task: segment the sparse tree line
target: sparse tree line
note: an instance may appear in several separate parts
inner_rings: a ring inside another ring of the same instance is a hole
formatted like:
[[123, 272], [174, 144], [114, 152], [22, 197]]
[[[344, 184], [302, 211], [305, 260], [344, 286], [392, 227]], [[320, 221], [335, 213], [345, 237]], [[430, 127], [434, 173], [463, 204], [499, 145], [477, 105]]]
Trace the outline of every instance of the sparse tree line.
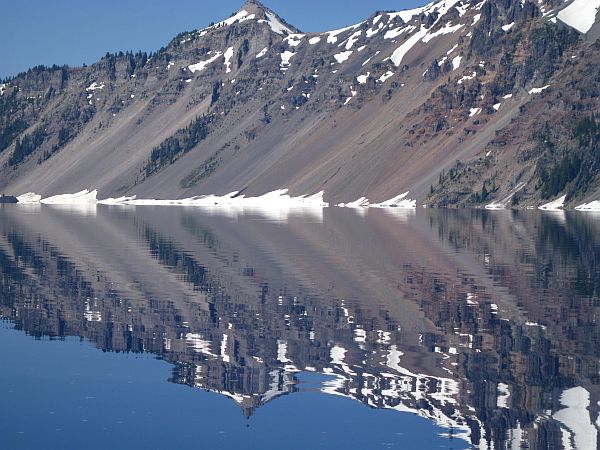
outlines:
[[151, 176], [161, 170], [162, 168], [175, 162], [179, 157], [193, 149], [197, 144], [208, 136], [209, 130], [209, 126], [214, 120], [214, 116], [212, 114], [199, 116], [185, 128], [179, 130], [172, 136], [168, 138], [152, 150], [151, 155], [146, 164], [145, 171], [146, 177]]

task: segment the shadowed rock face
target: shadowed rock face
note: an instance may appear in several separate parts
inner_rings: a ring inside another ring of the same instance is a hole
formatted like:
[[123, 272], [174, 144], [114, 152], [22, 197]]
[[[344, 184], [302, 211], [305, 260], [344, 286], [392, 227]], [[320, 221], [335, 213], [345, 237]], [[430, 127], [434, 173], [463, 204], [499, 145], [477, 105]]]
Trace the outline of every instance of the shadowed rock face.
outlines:
[[346, 210], [326, 209], [321, 216], [290, 215], [286, 220], [243, 214], [233, 218], [196, 209], [153, 208], [123, 209], [102, 208], [65, 210], [42, 206], [38, 212], [12, 207], [0, 208], [0, 313], [32, 336], [83, 336], [103, 350], [123, 352], [154, 352], [174, 365], [171, 381], [222, 393], [234, 399], [247, 415], [279, 396], [294, 393], [298, 371], [316, 371], [329, 377], [320, 390], [354, 398], [372, 407], [413, 412], [448, 427], [474, 444], [493, 443], [496, 449], [525, 442], [532, 448], [561, 448], [565, 435], [576, 442], [583, 437], [568, 423], [570, 397], [578, 397], [585, 410], [580, 420], [594, 425], [598, 415], [598, 283], [595, 265], [598, 256], [597, 223], [579, 215], [532, 212], [508, 214], [435, 210], [403, 212], [369, 211], [364, 217]]
[[350, 202], [362, 196], [378, 202], [409, 190], [418, 201], [441, 205], [469, 204], [484, 205], [493, 202], [525, 207], [566, 194], [569, 205], [596, 199], [598, 126], [592, 112], [598, 109], [598, 24], [585, 31], [560, 11], [571, 4], [555, 1], [541, 2], [444, 0], [409, 12], [377, 13], [358, 24], [336, 31], [303, 34], [258, 2], [248, 2], [233, 16], [206, 29], [177, 35], [167, 46], [154, 54], [109, 54], [88, 68], [37, 67], [2, 84], [0, 100], [0, 187], [16, 195], [33, 190], [45, 196], [97, 188], [101, 198], [135, 194], [141, 197], [180, 198], [209, 193], [224, 194], [238, 189], [253, 196], [285, 187], [294, 195], [311, 194], [324, 190], [327, 202]]

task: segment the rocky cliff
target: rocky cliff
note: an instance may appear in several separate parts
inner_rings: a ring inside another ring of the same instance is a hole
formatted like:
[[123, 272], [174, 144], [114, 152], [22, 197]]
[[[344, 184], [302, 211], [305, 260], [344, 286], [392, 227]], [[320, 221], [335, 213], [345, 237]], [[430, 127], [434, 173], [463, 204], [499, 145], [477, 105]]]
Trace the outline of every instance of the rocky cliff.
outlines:
[[566, 195], [567, 206], [600, 199], [598, 145], [600, 133], [594, 112], [598, 109], [600, 44], [596, 41], [600, 28], [595, 19], [599, 1], [443, 0], [409, 11], [375, 13], [364, 21], [340, 30], [304, 34], [256, 1], [248, 2], [229, 18], [205, 29], [180, 34], [156, 53], [112, 53], [88, 67], [37, 67], [0, 83], [0, 189], [14, 195], [32, 190], [45, 196], [97, 188], [101, 197], [128, 195], [158, 198], [184, 198], [202, 194], [224, 194], [235, 190], [254, 195], [288, 187], [294, 196], [324, 191], [327, 202], [347, 202], [363, 196], [378, 202], [406, 191], [421, 204], [533, 207]]

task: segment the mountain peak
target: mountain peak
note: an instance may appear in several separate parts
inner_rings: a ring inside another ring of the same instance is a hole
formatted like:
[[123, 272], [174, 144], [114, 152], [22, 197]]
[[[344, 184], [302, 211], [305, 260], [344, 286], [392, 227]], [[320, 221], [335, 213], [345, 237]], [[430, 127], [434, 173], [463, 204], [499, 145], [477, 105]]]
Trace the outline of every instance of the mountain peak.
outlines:
[[297, 33], [300, 31], [291, 25], [284, 19], [263, 4], [258, 0], [246, 0], [240, 9], [239, 13], [244, 12], [250, 15], [254, 15], [256, 19], [267, 21], [273, 31], [279, 34], [290, 34]]

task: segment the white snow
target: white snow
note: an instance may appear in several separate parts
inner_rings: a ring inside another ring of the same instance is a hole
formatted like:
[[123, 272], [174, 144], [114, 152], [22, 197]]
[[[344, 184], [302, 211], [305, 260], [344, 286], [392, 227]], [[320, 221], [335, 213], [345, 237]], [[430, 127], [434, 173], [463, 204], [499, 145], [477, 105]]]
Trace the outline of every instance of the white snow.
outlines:
[[573, 448], [570, 444], [571, 438], [574, 442], [574, 448], [579, 449], [597, 449], [597, 431], [591, 420], [588, 408], [590, 405], [590, 394], [585, 388], [578, 386], [573, 388], [564, 390], [560, 398], [561, 404], [566, 407], [553, 414], [553, 418], [563, 423], [571, 436], [566, 443], [570, 443], [567, 448]]
[[503, 99], [507, 99], [512, 98], [513, 94], [511, 93], [509, 94], [507, 94], [502, 97]]
[[384, 35], [384, 39], [394, 39], [406, 32], [411, 32], [416, 28], [413, 26], [403, 26], [390, 30], [388, 30]]
[[596, 200], [591, 202], [582, 204], [576, 207], [575, 206], [575, 210], [582, 211], [600, 211], [600, 201]]
[[367, 38], [369, 38], [378, 33], [384, 26], [383, 21], [382, 23], [381, 21], [376, 29], [375, 27], [367, 29], [366, 34]]
[[358, 28], [363, 23], [360, 23], [343, 28], [326, 32], [327, 36], [328, 35], [327, 39], [327, 43], [333, 44], [337, 42], [337, 36], [340, 34], [345, 32], [349, 30]]
[[544, 90], [550, 87], [550, 85], [548, 85], [538, 88], [532, 88], [529, 92], [530, 96], [532, 94], [538, 94], [542, 92]]
[[571, 4], [558, 13], [557, 18], [566, 24], [584, 34], [588, 32], [594, 24], [597, 13], [600, 6], [600, 0], [574, 0]]
[[451, 49], [446, 52], [446, 56], [447, 55], [449, 56], [458, 46], [458, 44], [455, 44]]
[[443, 35], [453, 33], [459, 30], [464, 26], [463, 24], [459, 24], [452, 26], [451, 26], [449, 22], [445, 27], [440, 28], [438, 31], [431, 33], [426, 34], [423, 38], [421, 42], [427, 43], [434, 38]]
[[290, 64], [290, 61], [291, 57], [295, 55], [295, 53], [290, 51], [286, 51], [281, 54], [281, 58], [282, 62], [281, 62], [280, 66], [283, 70], [287, 70]]
[[504, 25], [501, 27], [503, 31], [507, 32], [508, 31], [514, 26], [514, 22], [511, 23], [506, 25]]
[[166, 70], [170, 70], [171, 67], [175, 65], [176, 64], [172, 61], [170, 61], [167, 66], [166, 69]]
[[0, 96], [2, 96], [3, 95], [7, 85], [3, 83], [4, 84], [0, 84]]
[[472, 74], [471, 75], [467, 75], [463, 76], [460, 80], [457, 81], [458, 84], [462, 84], [464, 81], [474, 79], [476, 76], [476, 72], [472, 72]]
[[366, 75], [361, 75], [356, 77], [357, 80], [359, 84], [366, 84], [367, 81], [370, 75], [370, 71], [369, 73], [368, 71]]
[[344, 358], [347, 350], [342, 347], [336, 345], [330, 349], [330, 356], [332, 364], [344, 364]]
[[539, 207], [538, 209], [542, 210], [546, 210], [553, 211], [560, 210], [563, 208], [566, 197], [566, 195], [565, 195], [553, 201], [540, 206]]
[[188, 66], [188, 69], [193, 73], [198, 71], [198, 72], [202, 71], [210, 64], [219, 58], [223, 53], [219, 50], [216, 54], [207, 60], [194, 64]]
[[398, 67], [400, 64], [403, 58], [414, 45], [426, 35], [428, 30], [422, 25], [420, 30], [416, 32], [410, 37], [399, 47], [394, 51], [390, 58], [393, 63]]
[[[232, 192], [223, 196], [213, 195], [207, 195], [199, 196], [183, 199], [138, 199], [134, 197], [124, 197], [120, 199], [112, 199], [110, 204], [119, 205], [154, 206], [192, 206], [229, 207], [233, 206], [248, 207], [293, 207], [325, 207], [330, 206], [323, 199], [323, 191], [310, 196], [304, 195], [296, 197], [291, 197], [288, 193], [288, 189], [279, 189], [257, 197], [247, 197], [244, 195], [238, 195], [237, 191]], [[104, 203], [103, 199], [98, 203]]]
[[210, 345], [211, 347], [211, 342], [203, 338], [200, 334], [194, 333], [188, 333], [185, 335], [186, 345], [194, 350], [194, 351], [211, 356], [216, 356], [211, 352]]
[[268, 49], [269, 48], [265, 47], [256, 55], [256, 59], [263, 57], [268, 51]]
[[389, 78], [394, 75], [394, 72], [388, 71], [380, 77], [377, 81], [383, 83]]
[[123, 206], [126, 205], [126, 202], [131, 201], [136, 199], [136, 198], [135, 194], [134, 196], [125, 196], [114, 198], [109, 198], [101, 200], [98, 201], [98, 204], [109, 205], [119, 206]]
[[267, 18], [272, 31], [278, 34], [293, 34], [292, 30], [285, 26], [274, 14], [270, 12], [266, 12]]
[[[362, 33], [362, 30], [358, 30], [349, 37], [346, 43], [345, 50], [350, 50], [359, 38]], [[342, 45], [341, 43], [340, 46]]]
[[40, 203], [42, 196], [38, 194], [36, 194], [32, 192], [30, 192], [17, 196], [18, 203], [27, 204], [36, 203]]
[[407, 191], [397, 196], [383, 202], [379, 203], [370, 204], [369, 207], [380, 208], [402, 208], [409, 209], [416, 208], [416, 200], [412, 200], [407, 198], [409, 192]]
[[501, 103], [497, 103], [493, 105], [493, 109], [497, 111], [498, 111], [501, 105]]
[[90, 86], [86, 88], [87, 93], [88, 92], [96, 90], [100, 90], [104, 88], [105, 87], [105, 83], [103, 82], [93, 82]]
[[97, 190], [90, 191], [86, 189], [85, 190], [72, 194], [63, 194], [57, 195], [47, 198], [41, 199], [40, 203], [44, 204], [65, 205], [93, 204], [97, 203]]
[[287, 363], [292, 361], [287, 358], [287, 343], [284, 341], [278, 340], [277, 343], [278, 348], [277, 349], [277, 358], [278, 362]]
[[463, 57], [461, 56], [457, 56], [453, 58], [452, 61], [453, 70], [455, 70], [459, 68]]
[[256, 18], [255, 14], [252, 14], [245, 16], [237, 21], [239, 22], [237, 23], [241, 23], [248, 20], [252, 20]]
[[498, 393], [497, 398], [497, 407], [502, 408], [507, 408], [509, 407], [508, 403], [508, 399], [510, 396], [509, 386], [504, 383], [498, 383], [497, 389]]
[[234, 51], [233, 47], [230, 47], [225, 51], [224, 56], [225, 59], [224, 64], [226, 67], [226, 73], [230, 73], [231, 71], [231, 64], [230, 60], [233, 55]]
[[220, 356], [223, 361], [224, 362], [228, 363], [230, 362], [230, 358], [228, 354], [227, 355], [228, 339], [228, 335], [224, 333], [221, 341], [220, 352]]
[[481, 14], [476, 14], [473, 18], [473, 22], [472, 24], [473, 26], [477, 24], [481, 17]]
[[351, 50], [347, 51], [345, 51], [334, 55], [334, 57], [339, 64], [340, 64], [349, 59], [350, 55], [354, 52]]
[[368, 65], [369, 61], [376, 55], [373, 55], [371, 56], [366, 60], [362, 63], [361, 67], [364, 67], [367, 63]]
[[[209, 27], [202, 29], [197, 32], [201, 37], [206, 34], [211, 30], [217, 29], [224, 26], [229, 26], [237, 22], [243, 22], [244, 20], [253, 19], [256, 17], [253, 14], [249, 15], [247, 11], [242, 10], [237, 13], [231, 17], [223, 21], [217, 23]], [[188, 42], [192, 38], [189, 38], [180, 42], [182, 43]]]
[[308, 41], [310, 45], [314, 45], [320, 42], [321, 41], [321, 37], [320, 36], [317, 36], [310, 38], [309, 41]]
[[302, 38], [306, 35], [302, 34], [290, 34], [285, 39], [284, 37], [283, 42], [287, 42], [290, 46], [295, 47], [296, 47], [301, 44]]
[[473, 117], [473, 116], [478, 114], [480, 113], [482, 109], [480, 108], [471, 108], [469, 113], [469, 117]]
[[369, 200], [365, 197], [361, 197], [356, 200], [352, 202], [346, 203], [340, 203], [334, 206], [340, 207], [351, 208], [369, 207]]
[[409, 22], [414, 16], [419, 15], [427, 8], [425, 7], [420, 7], [418, 8], [411, 9], [409, 10], [405, 10], [388, 14], [389, 18], [390, 21], [396, 18], [396, 17], [400, 17], [401, 18], [403, 22]]

